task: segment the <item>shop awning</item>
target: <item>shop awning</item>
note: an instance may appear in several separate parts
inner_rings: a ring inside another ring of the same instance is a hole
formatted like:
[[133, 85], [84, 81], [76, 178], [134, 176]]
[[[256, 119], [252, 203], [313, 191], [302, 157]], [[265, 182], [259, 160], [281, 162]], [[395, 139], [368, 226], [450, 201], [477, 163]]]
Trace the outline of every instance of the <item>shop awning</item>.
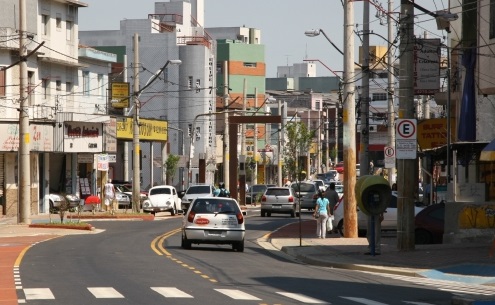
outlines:
[[487, 145], [485, 147], [481, 152], [480, 157], [480, 161], [495, 161], [495, 139], [494, 139]]

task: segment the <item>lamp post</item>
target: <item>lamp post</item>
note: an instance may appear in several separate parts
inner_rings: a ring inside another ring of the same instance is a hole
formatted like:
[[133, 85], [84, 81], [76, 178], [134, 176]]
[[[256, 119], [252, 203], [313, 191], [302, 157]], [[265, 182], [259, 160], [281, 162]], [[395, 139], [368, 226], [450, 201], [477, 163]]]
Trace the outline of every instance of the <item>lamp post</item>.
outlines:
[[133, 176], [132, 193], [133, 211], [138, 213], [140, 210], [139, 201], [140, 203], [140, 168], [139, 164], [140, 152], [140, 144], [139, 121], [139, 115], [140, 103], [139, 98], [143, 91], [151, 85], [165, 69], [170, 64], [181, 64], [181, 60], [168, 60], [162, 68], [148, 80], [144, 87], [138, 90], [136, 90], [139, 86], [139, 38], [138, 34], [134, 34], [134, 51], [135, 49], [134, 58], [134, 99], [133, 138]]

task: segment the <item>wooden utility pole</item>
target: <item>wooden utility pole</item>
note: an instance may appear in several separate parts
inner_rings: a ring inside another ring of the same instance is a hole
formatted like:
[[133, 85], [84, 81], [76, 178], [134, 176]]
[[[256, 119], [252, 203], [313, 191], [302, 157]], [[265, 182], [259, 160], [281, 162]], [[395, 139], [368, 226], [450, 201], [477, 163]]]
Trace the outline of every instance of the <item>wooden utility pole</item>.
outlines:
[[359, 161], [360, 165], [360, 173], [367, 175], [370, 169], [369, 166], [369, 123], [369, 89], [370, 75], [369, 64], [370, 60], [369, 41], [369, 21], [370, 5], [369, 1], [363, 1], [363, 35], [362, 58], [363, 61], [362, 66], [362, 88], [360, 100], [361, 105], [360, 106], [360, 125], [361, 129]]
[[354, 8], [354, 0], [344, 0], [344, 68], [343, 81], [344, 85], [343, 90], [343, 141], [345, 177], [344, 180], [344, 233], [346, 238], [357, 238], [357, 219], [355, 190], [356, 178], [356, 147], [355, 108], [354, 47]]
[[[401, 0], [401, 17], [400, 30], [401, 34], [400, 45], [400, 54], [399, 103], [399, 119], [412, 119], [414, 116], [414, 107], [413, 68], [414, 28], [414, 8], [413, 3], [409, 0]], [[397, 243], [398, 250], [414, 250], [415, 246], [414, 233], [414, 198], [415, 186], [418, 182], [416, 169], [416, 159], [398, 159], [398, 176], [397, 180], [398, 192], [398, 206]]]
[[139, 113], [140, 107], [139, 96], [139, 65], [140, 67], [139, 58], [139, 36], [136, 32], [133, 37], [134, 57], [134, 81], [133, 96], [134, 106], [133, 129], [133, 170], [132, 193], [132, 206], [133, 212], [140, 213], [140, 185], [141, 181], [140, 176], [140, 149], [139, 126]]

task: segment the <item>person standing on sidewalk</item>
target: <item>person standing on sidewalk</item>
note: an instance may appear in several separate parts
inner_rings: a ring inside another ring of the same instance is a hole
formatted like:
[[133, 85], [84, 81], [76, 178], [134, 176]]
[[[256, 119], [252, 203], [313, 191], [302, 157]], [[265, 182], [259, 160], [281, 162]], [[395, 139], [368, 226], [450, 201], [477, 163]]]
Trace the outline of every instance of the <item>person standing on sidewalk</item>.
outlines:
[[114, 212], [113, 209], [113, 202], [115, 198], [115, 188], [113, 184], [111, 179], [110, 178], [106, 184], [105, 184], [104, 188], [105, 200], [105, 204], [107, 207], [107, 209], [110, 209], [112, 213]]
[[317, 233], [316, 231], [317, 238], [326, 238], [326, 233], [327, 229], [326, 224], [329, 215], [331, 215], [330, 210], [330, 205], [328, 199], [324, 197], [323, 191], [319, 190], [318, 193], [318, 197], [316, 205], [314, 215], [312, 215], [316, 218], [317, 222]]

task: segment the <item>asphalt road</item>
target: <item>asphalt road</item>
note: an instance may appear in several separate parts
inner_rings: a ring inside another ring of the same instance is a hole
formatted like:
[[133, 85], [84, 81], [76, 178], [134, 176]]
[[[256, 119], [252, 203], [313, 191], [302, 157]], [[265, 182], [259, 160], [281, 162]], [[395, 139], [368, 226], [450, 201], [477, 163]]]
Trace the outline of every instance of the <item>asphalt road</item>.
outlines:
[[337, 304], [345, 305], [374, 304], [426, 304], [445, 305], [450, 304], [451, 294], [436, 289], [377, 275], [348, 270], [329, 269], [305, 265], [278, 252], [262, 249], [255, 240], [286, 223], [298, 220], [284, 216], [265, 218], [254, 216], [247, 219], [247, 238], [244, 253], [235, 252], [228, 245], [196, 245], [190, 250], [180, 249], [180, 216], [173, 217], [165, 216], [162, 221], [145, 222], [139, 221], [99, 221], [94, 224], [105, 232], [99, 234], [70, 236], [53, 239], [34, 246], [25, 254], [20, 267], [20, 275], [23, 287], [22, 292], [28, 304], [76, 305], [81, 304], [254, 304]]

